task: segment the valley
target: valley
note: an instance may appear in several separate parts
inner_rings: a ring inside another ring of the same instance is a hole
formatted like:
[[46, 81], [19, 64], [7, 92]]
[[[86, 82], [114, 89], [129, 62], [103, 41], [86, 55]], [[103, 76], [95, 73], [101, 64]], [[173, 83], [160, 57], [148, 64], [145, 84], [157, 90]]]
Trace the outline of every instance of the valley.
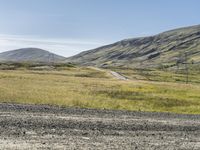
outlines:
[[199, 26], [194, 26], [165, 32], [155, 36], [142, 38], [123, 40], [119, 42], [81, 53], [75, 56], [68, 58], [63, 57], [38, 48], [29, 48], [21, 49], [0, 53], [0, 145], [0, 149], [101, 149], [159, 149], [163, 150], [168, 149], [200, 149], [200, 130], [199, 126], [200, 102], [200, 93], [199, 36], [200, 30]]
[[200, 14], [200, 0], [189, 0], [181, 1], [169, 0], [165, 1], [159, 0], [151, 1], [143, 0], [10, 0], [0, 0], [0, 150], [200, 150]]

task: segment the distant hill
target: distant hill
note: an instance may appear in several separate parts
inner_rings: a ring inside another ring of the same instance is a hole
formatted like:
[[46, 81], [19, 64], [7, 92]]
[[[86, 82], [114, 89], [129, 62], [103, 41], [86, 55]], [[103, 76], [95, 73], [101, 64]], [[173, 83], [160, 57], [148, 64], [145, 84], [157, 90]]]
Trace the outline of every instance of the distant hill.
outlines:
[[79, 64], [84, 65], [105, 66], [103, 67], [110, 66], [137, 67], [157, 67], [161, 65], [172, 65], [179, 61], [184, 59], [186, 53], [188, 61], [192, 61], [199, 62], [200, 60], [200, 25], [196, 25], [198, 26], [193, 26], [189, 27], [181, 28], [169, 31], [153, 36], [136, 38], [123, 40], [121, 41], [92, 50], [86, 51], [72, 57], [68, 58], [68, 61]]
[[7, 62], [59, 62], [64, 60], [66, 58], [49, 52], [48, 51], [36, 48], [22, 48], [24, 49], [19, 49], [5, 52], [1, 53], [0, 54], [0, 61]]

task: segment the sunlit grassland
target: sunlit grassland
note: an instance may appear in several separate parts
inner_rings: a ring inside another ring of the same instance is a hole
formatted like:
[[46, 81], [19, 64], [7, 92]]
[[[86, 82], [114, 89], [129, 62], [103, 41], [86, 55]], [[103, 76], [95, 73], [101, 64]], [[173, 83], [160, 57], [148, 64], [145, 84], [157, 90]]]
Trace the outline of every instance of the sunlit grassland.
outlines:
[[115, 79], [106, 72], [96, 70], [89, 68], [82, 68], [76, 67], [74, 68], [66, 68], [63, 70], [55, 71], [48, 71], [18, 70], [0, 70], [0, 102], [15, 103], [42, 104], [56, 105], [60, 106], [88, 108], [111, 109], [129, 110], [138, 111], [147, 111], [166, 112], [183, 113], [200, 114], [200, 85], [196, 84], [190, 84], [167, 82], [160, 82], [136, 80], [127, 81], [123, 81]]

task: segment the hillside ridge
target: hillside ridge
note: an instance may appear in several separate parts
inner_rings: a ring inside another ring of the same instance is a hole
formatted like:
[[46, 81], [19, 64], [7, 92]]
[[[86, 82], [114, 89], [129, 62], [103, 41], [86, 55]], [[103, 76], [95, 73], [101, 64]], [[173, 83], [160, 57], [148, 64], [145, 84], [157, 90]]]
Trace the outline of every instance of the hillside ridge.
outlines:
[[200, 61], [200, 25], [194, 25], [196, 26], [184, 27], [180, 28], [171, 30], [157, 34], [153, 36], [125, 39], [117, 42], [94, 49], [80, 53], [67, 59], [69, 61], [82, 65], [90, 66], [90, 65], [94, 66], [103, 67], [111, 66], [126, 67], [138, 67], [143, 66], [154, 67], [158, 67], [161, 65], [175, 64], [179, 59], [183, 59], [185, 52], [188, 56], [188, 61]]

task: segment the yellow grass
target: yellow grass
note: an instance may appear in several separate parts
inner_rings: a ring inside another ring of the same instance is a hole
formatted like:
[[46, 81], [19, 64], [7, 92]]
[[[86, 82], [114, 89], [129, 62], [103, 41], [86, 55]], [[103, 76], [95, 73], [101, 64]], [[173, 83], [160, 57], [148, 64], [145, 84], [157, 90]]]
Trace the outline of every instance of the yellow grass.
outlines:
[[112, 109], [143, 111], [169, 112], [182, 113], [200, 114], [200, 87], [198, 84], [192, 85], [193, 84], [173, 83], [155, 82], [135, 80], [131, 81], [121, 81], [113, 78], [106, 72], [95, 70], [91, 68], [66, 68], [68, 69], [57, 71], [42, 71], [20, 70], [15, 70], [11, 71], [5, 70], [4, 71], [0, 70], [0, 102], [18, 103], [39, 104], [46, 104], [62, 106], [71, 106], [89, 108]]

